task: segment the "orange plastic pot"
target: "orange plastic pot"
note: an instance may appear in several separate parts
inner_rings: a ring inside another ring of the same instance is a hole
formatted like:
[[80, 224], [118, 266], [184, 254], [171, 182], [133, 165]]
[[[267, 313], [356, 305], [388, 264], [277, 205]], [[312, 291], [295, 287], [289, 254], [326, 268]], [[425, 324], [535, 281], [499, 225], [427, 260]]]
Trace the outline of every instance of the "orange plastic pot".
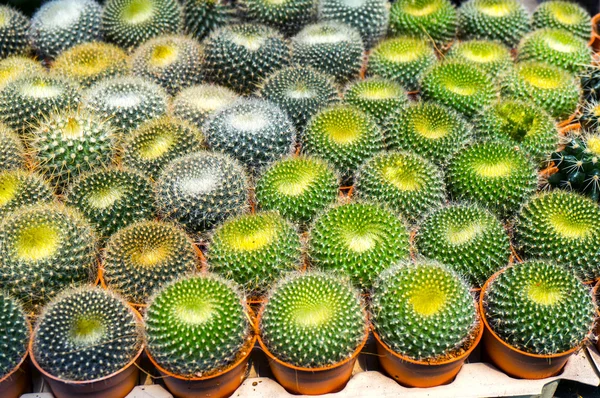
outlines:
[[450, 383], [457, 375], [467, 358], [480, 342], [483, 331], [483, 327], [480, 323], [474, 339], [466, 351], [459, 356], [445, 361], [431, 363], [415, 360], [399, 354], [391, 350], [391, 348], [384, 343], [373, 327], [373, 334], [375, 338], [379, 360], [382, 367], [388, 375], [404, 386], [424, 388], [437, 386]]
[[593, 50], [593, 51], [597, 53], [600, 52], [600, 13], [594, 16], [591, 21], [592, 25], [592, 33], [590, 41], [588, 44]]
[[[596, 307], [596, 315], [595, 334], [596, 336], [600, 336], [600, 312], [600, 308]], [[598, 306], [598, 296], [600, 292], [600, 282], [599, 282], [593, 287], [592, 292], [592, 296], [594, 301]], [[599, 337], [596, 341], [595, 345], [598, 350], [600, 351], [600, 337]]]
[[485, 316], [484, 307], [484, 301], [485, 293], [490, 283], [499, 275], [503, 272], [506, 268], [494, 274], [484, 285], [480, 296], [479, 305], [481, 317], [485, 328], [482, 341], [484, 350], [491, 362], [508, 375], [516, 378], [527, 379], [541, 379], [557, 375], [562, 369], [572, 354], [579, 350], [581, 347], [577, 346], [565, 352], [551, 355], [540, 355], [528, 353], [515, 348], [511, 346], [500, 338], [491, 328]]
[[245, 348], [246, 353], [239, 358], [232, 366], [218, 373], [206, 377], [186, 378], [172, 373], [166, 370], [159, 365], [152, 356], [148, 349], [145, 351], [149, 359], [159, 372], [168, 390], [177, 398], [196, 398], [200, 397], [213, 398], [229, 397], [236, 391], [246, 377], [247, 364], [256, 341], [256, 336], [254, 336]]
[[27, 360], [28, 356], [28, 350], [14, 369], [2, 378], [0, 380], [0, 397], [5, 398], [19, 398], [22, 394], [26, 393], [30, 383], [31, 377]]

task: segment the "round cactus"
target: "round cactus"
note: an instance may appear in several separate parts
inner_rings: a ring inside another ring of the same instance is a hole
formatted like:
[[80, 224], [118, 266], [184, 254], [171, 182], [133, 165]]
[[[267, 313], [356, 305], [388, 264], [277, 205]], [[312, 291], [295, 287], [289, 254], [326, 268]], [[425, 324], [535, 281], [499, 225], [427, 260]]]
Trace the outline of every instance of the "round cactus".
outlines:
[[594, 280], [600, 277], [600, 255], [596, 248], [600, 245], [600, 209], [597, 204], [591, 200], [576, 193], [557, 190], [549, 193], [542, 193], [535, 196], [525, 204], [516, 218], [515, 227], [515, 235], [517, 246], [522, 252], [525, 258], [543, 258], [553, 262], [567, 266], [578, 276], [584, 280], [589, 281]]
[[590, 38], [591, 32], [591, 18], [589, 14], [585, 9], [575, 2], [558, 0], [551, 0], [539, 4], [533, 14], [532, 22], [534, 29], [552, 28], [557, 29], [563, 29], [574, 34], [587, 42]]
[[0, 318], [2, 322], [0, 326], [0, 342], [2, 346], [0, 353], [0, 377], [4, 377], [16, 368], [23, 359], [27, 352], [30, 338], [30, 327], [23, 309], [19, 301], [9, 295], [5, 292], [0, 291]]
[[237, 4], [240, 11], [246, 19], [269, 26], [276, 28], [287, 36], [292, 35], [296, 33], [307, 24], [316, 20], [317, 14], [317, 0], [286, 0], [274, 2], [267, 0], [240, 0]]
[[414, 360], [431, 361], [458, 353], [472, 343], [473, 336], [480, 327], [475, 303], [468, 286], [458, 275], [444, 266], [431, 260], [423, 260], [414, 264], [406, 262], [397, 265], [383, 272], [375, 283], [372, 293], [371, 311], [373, 324], [382, 341], [395, 352]]
[[7, 5], [0, 5], [0, 59], [2, 59], [12, 55], [21, 55], [26, 53], [29, 45], [28, 40], [28, 31], [30, 27], [29, 19], [21, 12]]
[[171, 104], [171, 111], [173, 116], [189, 122], [199, 129], [202, 129], [204, 123], [210, 114], [236, 101], [240, 96], [232, 90], [222, 86], [205, 83], [184, 89], [174, 98]]
[[248, 178], [241, 164], [229, 156], [224, 154], [199, 151], [179, 158], [173, 161], [166, 166], [157, 182], [156, 197], [160, 215], [169, 219], [179, 222], [192, 232], [203, 232], [232, 215], [238, 214], [246, 209], [249, 197], [248, 188]]
[[363, 289], [369, 289], [380, 272], [399, 261], [408, 258], [410, 246], [409, 241], [409, 234], [401, 218], [390, 211], [380, 206], [366, 202], [356, 202], [333, 207], [321, 214], [315, 221], [310, 231], [309, 246], [308, 252], [311, 262], [315, 267], [325, 270], [338, 271], [350, 277], [353, 283]]
[[199, 40], [203, 39], [213, 31], [233, 21], [235, 9], [230, 2], [223, 0], [185, 0], [181, 2], [183, 7], [184, 30], [188, 34]]
[[432, 259], [437, 260], [451, 268], [464, 277], [473, 287], [481, 287], [490, 276], [495, 272], [506, 265], [511, 254], [509, 238], [500, 221], [489, 211], [474, 205], [452, 205], [434, 211], [425, 217], [418, 227], [414, 242], [418, 252]]
[[331, 204], [335, 202], [338, 196], [339, 179], [336, 173], [328, 163], [318, 158], [302, 156], [298, 157], [290, 157], [273, 163], [256, 182], [255, 193], [258, 207], [264, 210], [277, 210], [285, 217], [296, 223], [305, 224], [309, 223], [314, 216]]
[[45, 69], [40, 62], [27, 56], [14, 55], [0, 60], [0, 90], [8, 83], [13, 80], [30, 75], [44, 75]]
[[450, 193], [455, 199], [474, 202], [479, 204], [503, 218], [508, 217], [515, 213], [522, 205], [535, 191], [537, 187], [537, 171], [535, 166], [529, 158], [511, 144], [499, 141], [484, 141], [473, 143], [456, 154], [450, 161], [446, 170], [446, 175]]
[[207, 254], [207, 258], [212, 271], [234, 281], [255, 296], [259, 296], [265, 293], [275, 281], [281, 278], [285, 272], [294, 270], [299, 268], [301, 264], [301, 244], [299, 235], [294, 227], [276, 212], [262, 212], [254, 214], [242, 215], [238, 217], [229, 219], [215, 229]]
[[251, 340], [251, 329], [248, 315], [244, 306], [244, 298], [230, 282], [209, 274], [201, 276], [192, 276], [172, 282], [161, 289], [152, 297], [145, 316], [147, 346], [150, 354], [159, 365], [168, 371], [184, 377], [203, 377], [216, 373], [228, 367], [241, 355], [252, 349], [248, 344]]
[[516, 349], [538, 355], [550, 355], [567, 351], [582, 344], [585, 338], [590, 334], [594, 323], [596, 307], [588, 290], [570, 271], [558, 265], [540, 261], [529, 261], [509, 267], [490, 281], [484, 293], [484, 315], [491, 329], [503, 340]]
[[446, 59], [451, 60], [455, 60], [463, 62], [472, 63], [495, 78], [499, 77], [503, 72], [509, 69], [513, 66], [513, 59], [509, 48], [500, 42], [489, 40], [470, 40], [456, 43], [450, 49], [446, 55]]
[[306, 368], [324, 367], [333, 365], [351, 357], [366, 338], [366, 315], [358, 293], [342, 279], [323, 273], [312, 272], [305, 274], [297, 274], [280, 282], [271, 292], [263, 310], [260, 322], [261, 339], [272, 354], [279, 359], [294, 366]]
[[12, 170], [22, 168], [25, 166], [25, 149], [20, 137], [5, 125], [0, 122], [0, 170]]
[[166, 284], [180, 276], [195, 271], [198, 265], [198, 259], [192, 242], [185, 232], [173, 224], [156, 221], [141, 221], [120, 230], [107, 241], [103, 264], [103, 280], [109, 288], [121, 294], [130, 302], [142, 304], [146, 303], [152, 293]]
[[355, 81], [347, 86], [344, 95], [344, 100], [348, 103], [360, 109], [374, 118], [382, 128], [384, 125], [384, 121], [396, 110], [408, 104], [408, 98], [401, 85], [392, 80], [375, 77]]
[[355, 186], [357, 196], [364, 199], [382, 203], [400, 214], [409, 221], [414, 221], [418, 219], [424, 214], [432, 209], [440, 206], [445, 197], [445, 189], [441, 170], [431, 162], [420, 156], [413, 153], [392, 152], [378, 154], [363, 164], [358, 172]]
[[25, 207], [7, 217], [0, 228], [0, 283], [7, 292], [22, 300], [28, 310], [37, 311], [47, 300], [66, 287], [74, 283], [91, 282], [95, 278], [96, 260], [96, 239], [91, 226], [76, 212], [71, 209], [53, 204], [41, 204], [34, 206]]
[[17, 169], [9, 171], [0, 171], [0, 216], [5, 217], [21, 207], [42, 203], [46, 203], [51, 202], [54, 198], [53, 192], [51, 188], [45, 180], [36, 174], [21, 170]]
[[458, 25], [458, 15], [456, 10], [450, 0], [397, 0], [392, 4], [390, 14], [390, 32], [394, 35], [415, 35], [419, 37], [430, 38], [438, 46], [444, 45], [452, 41], [455, 37]]
[[65, 381], [90, 381], [99, 379], [117, 372], [132, 362], [140, 352], [142, 344], [142, 329], [141, 322], [132, 308], [119, 296], [107, 290], [96, 287], [87, 286], [64, 291], [49, 303], [37, 321], [33, 336], [32, 353], [40, 367], [53, 376]]

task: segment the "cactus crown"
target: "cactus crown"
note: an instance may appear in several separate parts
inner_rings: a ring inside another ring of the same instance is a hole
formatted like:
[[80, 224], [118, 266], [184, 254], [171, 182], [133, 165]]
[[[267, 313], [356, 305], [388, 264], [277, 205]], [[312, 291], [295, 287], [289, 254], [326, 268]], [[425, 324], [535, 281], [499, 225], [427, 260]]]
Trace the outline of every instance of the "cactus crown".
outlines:
[[49, 185], [43, 178], [36, 174], [17, 169], [10, 171], [0, 171], [0, 216], [7, 216], [14, 211], [22, 207], [39, 203], [47, 202], [51, 202], [54, 198], [53, 192]]
[[363, 80], [359, 80], [347, 86], [344, 95], [344, 101], [357, 107], [374, 118], [378, 122], [380, 126], [384, 126], [384, 121], [397, 109], [408, 103], [408, 98], [401, 85], [392, 80], [375, 77]]
[[509, 48], [500, 42], [488, 40], [471, 40], [457, 43], [451, 47], [446, 57], [449, 59], [455, 59], [460, 61], [473, 63], [492, 76], [497, 77], [504, 71], [510, 68], [513, 64], [513, 60]]
[[416, 35], [420, 37], [431, 38], [437, 46], [446, 44], [454, 39], [458, 25], [458, 17], [456, 9], [449, 0], [398, 0], [392, 4], [390, 14], [390, 32], [395, 35], [402, 34]]
[[9, 295], [5, 292], [0, 291], [0, 341], [2, 348], [0, 351], [0, 377], [3, 377], [12, 371], [20, 362], [24, 357], [28, 348], [30, 336], [30, 327], [23, 309], [19, 301]]
[[12, 55], [6, 58], [0, 59], [0, 89], [6, 84], [11, 81], [18, 78], [29, 75], [37, 75], [44, 74], [45, 70], [41, 63], [27, 56]]
[[238, 99], [239, 95], [227, 87], [205, 83], [183, 89], [173, 100], [171, 108], [173, 116], [188, 121], [196, 127], [201, 129], [205, 121], [210, 114], [232, 103]]
[[576, 35], [587, 42], [590, 37], [591, 29], [590, 16], [588, 12], [578, 4], [570, 1], [554, 0], [540, 3], [533, 14], [532, 23], [534, 29], [548, 28], [563, 29]]

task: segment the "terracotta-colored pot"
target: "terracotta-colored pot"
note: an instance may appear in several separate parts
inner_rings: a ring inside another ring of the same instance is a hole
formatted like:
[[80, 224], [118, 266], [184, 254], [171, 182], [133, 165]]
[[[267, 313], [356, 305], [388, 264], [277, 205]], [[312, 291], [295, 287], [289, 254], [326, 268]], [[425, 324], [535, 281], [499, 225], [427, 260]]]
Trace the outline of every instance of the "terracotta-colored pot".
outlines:
[[399, 354], [391, 350], [389, 346], [382, 341], [380, 337], [373, 327], [373, 332], [376, 342], [379, 361], [382, 367], [388, 375], [401, 384], [410, 387], [415, 387], [424, 388], [437, 386], [449, 383], [453, 380], [470, 354], [477, 346], [481, 339], [483, 331], [483, 325], [480, 323], [474, 338], [467, 350], [457, 357], [447, 360], [435, 363], [431, 363], [415, 360]]
[[14, 369], [2, 378], [0, 380], [0, 397], [5, 398], [19, 398], [22, 394], [26, 393], [30, 384], [31, 377], [29, 368], [28, 357], [28, 352], [27, 350], [21, 360]]
[[568, 126], [572, 124], [573, 121], [577, 115], [577, 111], [574, 112], [574, 113], [570, 115], [568, 119], [558, 122], [559, 131], [560, 130], [561, 130]]
[[591, 21], [592, 25], [592, 33], [591, 38], [588, 44], [593, 50], [593, 51], [597, 53], [600, 52], [600, 13], [594, 16]]
[[[598, 299], [600, 292], [600, 282], [599, 282], [597, 283], [596, 283], [591, 292], [593, 299], [597, 306], [598, 304]], [[595, 334], [596, 336], [600, 336], [600, 309], [598, 306], [596, 309], [596, 315]], [[600, 350], [600, 338], [597, 338], [595, 345], [599, 352]]]
[[251, 353], [256, 341], [256, 335], [254, 335], [245, 348], [246, 353], [239, 358], [233, 365], [218, 373], [206, 377], [186, 378], [172, 373], [166, 370], [159, 365], [152, 356], [148, 349], [146, 351], [147, 356], [159, 372], [168, 390], [177, 398], [199, 398], [197, 397], [215, 398], [228, 397], [232, 395], [245, 379], [248, 361]]
[[582, 346], [577, 346], [565, 352], [549, 355], [540, 355], [528, 353], [517, 349], [511, 346], [500, 338], [491, 328], [485, 316], [484, 303], [486, 290], [491, 282], [507, 268], [496, 273], [486, 281], [482, 289], [479, 302], [480, 314], [485, 328], [482, 341], [484, 351], [494, 365], [510, 376], [525, 379], [541, 379], [553, 376], [560, 372], [572, 354], [579, 350]]
[[562, 135], [566, 135], [568, 132], [573, 131], [580, 130], [581, 128], [581, 124], [579, 123], [573, 123], [562, 126], [561, 127], [559, 123], [559, 134]]

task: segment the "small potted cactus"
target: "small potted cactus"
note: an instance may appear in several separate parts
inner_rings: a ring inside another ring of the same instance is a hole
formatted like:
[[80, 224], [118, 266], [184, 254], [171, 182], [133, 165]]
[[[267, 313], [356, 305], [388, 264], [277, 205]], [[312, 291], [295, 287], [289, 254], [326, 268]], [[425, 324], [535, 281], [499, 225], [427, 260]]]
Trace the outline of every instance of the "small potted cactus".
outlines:
[[432, 260], [419, 259], [415, 262], [402, 262], [382, 272], [373, 287], [371, 307], [373, 332], [376, 341], [380, 364], [393, 379], [406, 386], [424, 388], [445, 384], [452, 381], [469, 355], [479, 343], [483, 332], [474, 299], [469, 289], [469, 285], [454, 272], [445, 266]]
[[347, 280], [329, 274], [318, 272], [310, 272], [302, 274], [293, 274], [279, 282], [271, 291], [267, 301], [260, 310], [257, 323], [260, 331], [259, 344], [269, 359], [269, 364], [276, 379], [285, 389], [295, 394], [317, 395], [340, 391], [350, 379], [355, 362], [366, 341], [368, 334], [366, 315], [360, 296]]
[[189, 275], [189, 276], [173, 281], [157, 291], [150, 300], [145, 316], [147, 355], [162, 377], [168, 390], [176, 397], [189, 398], [201, 396], [220, 397], [228, 397], [236, 390], [245, 378], [249, 357], [256, 340], [245, 302], [245, 298], [233, 283], [213, 274]]
[[492, 362], [510, 376], [528, 379], [540, 379], [552, 376], [560, 372], [571, 355], [582, 347], [587, 337], [591, 334], [595, 319], [596, 307], [587, 287], [567, 268], [550, 262], [537, 260], [518, 263], [503, 269], [490, 278], [482, 288], [479, 306], [485, 328], [483, 346]]
[[31, 327], [26, 317], [24, 310], [19, 302], [8, 294], [0, 291], [0, 319], [2, 319], [0, 326], [0, 396], [4, 398], [17, 398], [27, 391], [29, 384], [29, 367], [26, 363], [31, 332]]

